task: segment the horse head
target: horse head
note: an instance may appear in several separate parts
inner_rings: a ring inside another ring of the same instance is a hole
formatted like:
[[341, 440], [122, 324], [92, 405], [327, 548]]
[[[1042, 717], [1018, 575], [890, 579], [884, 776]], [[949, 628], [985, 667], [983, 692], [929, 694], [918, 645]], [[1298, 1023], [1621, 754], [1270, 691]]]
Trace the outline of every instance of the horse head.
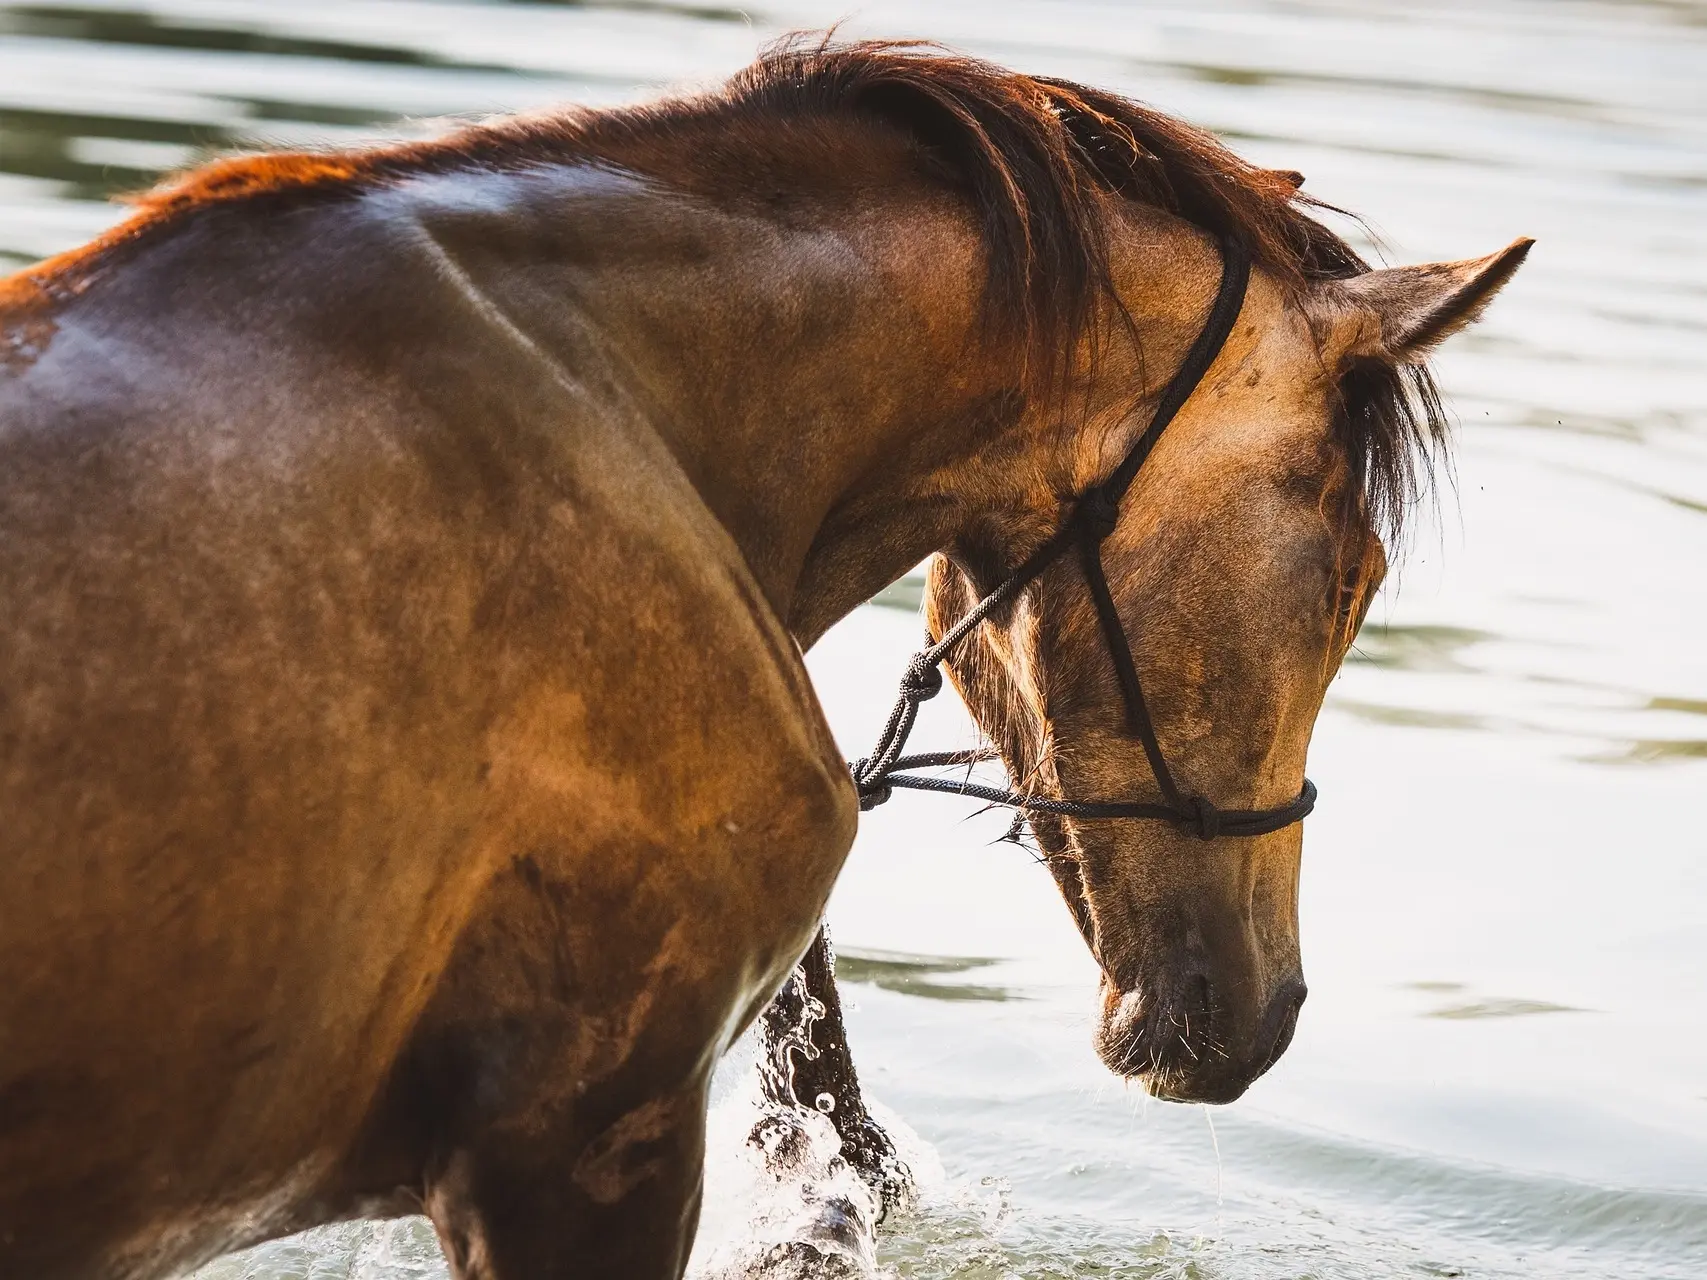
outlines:
[[[1481, 259], [1334, 276], [1291, 287], [1258, 269], [1224, 348], [1140, 469], [1101, 548], [1101, 561], [1166, 768], [1182, 792], [1221, 809], [1276, 809], [1301, 794], [1308, 743], [1326, 691], [1387, 569], [1386, 546], [1417, 489], [1416, 465], [1441, 438], [1440, 414], [1421, 363], [1436, 343], [1471, 321], [1526, 256], [1527, 240]], [[1228, 837], [1183, 824], [1031, 813], [1036, 842], [1103, 974], [1096, 1048], [1109, 1068], [1170, 1100], [1230, 1102], [1288, 1048], [1305, 994], [1296, 914], [1303, 829], [1296, 823], [1260, 836]], [[1052, 800], [1161, 802], [1171, 798], [1126, 715], [1108, 632], [1094, 608], [1082, 558], [1066, 555], [1040, 574], [948, 656], [950, 674], [1022, 792]], [[1051, 464], [1037, 466], [1030, 499], [976, 525], [933, 561], [927, 596], [928, 627], [939, 637], [1071, 515], [1070, 500], [1110, 472], [1175, 362], [1150, 355], [1148, 371], [1134, 353], [1085, 363], [1087, 382], [1046, 410], [1060, 419]], [[1141, 290], [1148, 332], [1195, 331], [1213, 292], [1213, 251], [1202, 243]], [[1125, 379], [1142, 388], [1136, 406], [1108, 387]], [[1086, 404], [1090, 415], [1062, 412], [1061, 405]]]

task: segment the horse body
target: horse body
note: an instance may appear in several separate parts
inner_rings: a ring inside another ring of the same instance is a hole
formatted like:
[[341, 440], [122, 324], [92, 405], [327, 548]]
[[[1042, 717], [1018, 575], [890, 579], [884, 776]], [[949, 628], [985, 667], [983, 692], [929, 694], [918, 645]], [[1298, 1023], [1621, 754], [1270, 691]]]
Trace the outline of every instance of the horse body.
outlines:
[[[218, 169], [102, 244], [0, 286], [0, 844], [0, 1268], [34, 1278], [159, 1275], [252, 1240], [339, 1217], [427, 1209], [459, 1278], [679, 1275], [694, 1233], [708, 1073], [806, 948], [852, 837], [855, 796], [799, 658], [835, 619], [935, 549], [949, 551], [932, 588], [934, 615], [1026, 553], [1131, 442], [1144, 406], [1192, 338], [1217, 274], [1214, 237], [1177, 210], [1096, 188], [1034, 82], [976, 65], [866, 48], [779, 61], [734, 101], [574, 122], [570, 145], [526, 125], [475, 132], [456, 149]], [[1513, 269], [1461, 264], [1423, 291], [1392, 279], [1303, 308], [1296, 268], [1269, 262], [1199, 404], [1160, 455], [1110, 573], [1123, 605], [1176, 620], [1146, 633], [1134, 653], [1178, 683], [1156, 701], [1158, 726], [1193, 785], [1260, 804], [1292, 795], [1335, 649], [1344, 449], [1322, 439], [1343, 361], [1456, 325]], [[1171, 836], [1055, 823], [1037, 832], [1110, 985], [1105, 1058], [1179, 1096], [1227, 1097], [1277, 1055], [1274, 1016], [1296, 971], [1296, 831], [1185, 861]], [[1018, 778], [1053, 792], [1130, 793], [1143, 760], [1095, 719], [1111, 695], [1063, 566], [952, 672]], [[1210, 223], [1291, 199], [1244, 168], [1207, 181], [1178, 164], [1172, 180]], [[1236, 1047], [1195, 1072], [1135, 1029], [1208, 997], [1198, 1029]], [[835, 106], [863, 74], [931, 125]], [[1191, 140], [1135, 113], [1163, 155]], [[1217, 537], [1191, 537], [1190, 510], [1217, 512]], [[1026, 318], [993, 323], [992, 290]], [[1087, 329], [1112, 304], [1131, 326]]]
[[[5, 1220], [18, 1271], [43, 1277], [113, 1246], [113, 1273], [146, 1273], [187, 1247], [199, 1255], [294, 1223], [280, 1169], [310, 1205], [338, 1180], [367, 1197], [392, 1189], [341, 1165], [371, 1112], [375, 1163], [452, 1155], [405, 1147], [373, 1108], [383, 1089], [493, 1091], [495, 1114], [525, 1098], [542, 1125], [606, 1126], [659, 1097], [691, 1114], [709, 1064], [805, 947], [851, 836], [852, 791], [789, 639], [721, 525], [591, 351], [553, 359], [480, 306], [473, 286], [436, 267], [417, 216], [350, 205], [312, 211], [287, 230], [227, 218], [138, 256], [121, 275], [58, 307], [53, 344], [3, 395], [7, 715], [4, 878]], [[181, 1240], [168, 1211], [231, 1204], [233, 1217]], [[624, 1182], [622, 1141], [588, 1172], [591, 1202]], [[519, 1074], [550, 1075], [562, 1117]], [[147, 1232], [128, 1239], [130, 1206], [148, 1205]], [[567, 1105], [621, 1074], [614, 1096]], [[252, 1209], [262, 1187], [278, 1216]]]

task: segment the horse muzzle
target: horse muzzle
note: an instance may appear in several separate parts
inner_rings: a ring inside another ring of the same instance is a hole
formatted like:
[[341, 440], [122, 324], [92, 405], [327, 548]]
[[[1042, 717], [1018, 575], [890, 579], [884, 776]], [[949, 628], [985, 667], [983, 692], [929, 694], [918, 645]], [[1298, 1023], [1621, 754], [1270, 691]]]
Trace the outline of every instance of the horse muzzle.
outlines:
[[1105, 1065], [1122, 1077], [1138, 1080], [1152, 1096], [1168, 1101], [1222, 1104], [1236, 1100], [1281, 1057], [1290, 1044], [1307, 990], [1301, 976], [1294, 974], [1281, 979], [1267, 998], [1259, 1002], [1220, 997], [1207, 976], [1195, 972], [1158, 989], [1121, 991], [1105, 978], [1101, 1016], [1094, 1044]]

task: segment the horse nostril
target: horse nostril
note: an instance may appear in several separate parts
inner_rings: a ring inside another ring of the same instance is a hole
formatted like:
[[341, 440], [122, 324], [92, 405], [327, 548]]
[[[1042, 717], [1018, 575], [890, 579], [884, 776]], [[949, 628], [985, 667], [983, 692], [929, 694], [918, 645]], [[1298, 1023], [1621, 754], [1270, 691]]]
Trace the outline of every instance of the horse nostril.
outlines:
[[1273, 999], [1263, 1021], [1261, 1034], [1256, 1038], [1254, 1059], [1259, 1065], [1252, 1077], [1260, 1076], [1271, 1068], [1285, 1052], [1292, 1041], [1301, 1007], [1307, 995], [1307, 987], [1301, 979], [1292, 979], [1284, 983]]
[[1208, 977], [1202, 974], [1192, 974], [1182, 985], [1180, 996], [1180, 1008], [1181, 1012], [1194, 1018], [1208, 1019], [1213, 1010], [1212, 997], [1212, 990]]

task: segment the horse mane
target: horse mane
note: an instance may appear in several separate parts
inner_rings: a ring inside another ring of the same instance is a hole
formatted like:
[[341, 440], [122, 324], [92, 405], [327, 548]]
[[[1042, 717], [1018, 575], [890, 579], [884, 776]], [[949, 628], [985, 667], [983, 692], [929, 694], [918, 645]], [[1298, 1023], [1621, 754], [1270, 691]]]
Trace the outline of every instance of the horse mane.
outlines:
[[[1345, 241], [1310, 214], [1324, 205], [1298, 191], [1301, 175], [1256, 167], [1233, 154], [1210, 134], [1125, 97], [1061, 79], [1028, 76], [921, 41], [848, 41], [800, 35], [783, 38], [715, 91], [620, 108], [517, 116], [468, 127], [436, 140], [345, 152], [246, 156], [213, 163], [136, 198], [138, 215], [89, 247], [90, 254], [214, 207], [333, 199], [423, 174], [594, 161], [634, 169], [658, 180], [738, 192], [787, 145], [786, 128], [855, 116], [898, 131], [912, 143], [925, 175], [962, 191], [980, 222], [986, 257], [985, 320], [1021, 340], [1034, 375], [1049, 376], [1110, 309], [1119, 310], [1109, 262], [1104, 204], [1111, 197], [1136, 200], [1176, 215], [1226, 241], [1234, 241], [1288, 288], [1364, 273], [1369, 267]], [[1448, 434], [1444, 414], [1428, 370], [1370, 361], [1343, 379], [1337, 426], [1364, 515], [1379, 534], [1396, 539]], [[803, 154], [820, 135], [795, 131], [795, 158], [800, 173], [822, 179], [825, 158]], [[707, 139], [706, 149], [660, 145], [681, 134]]]

